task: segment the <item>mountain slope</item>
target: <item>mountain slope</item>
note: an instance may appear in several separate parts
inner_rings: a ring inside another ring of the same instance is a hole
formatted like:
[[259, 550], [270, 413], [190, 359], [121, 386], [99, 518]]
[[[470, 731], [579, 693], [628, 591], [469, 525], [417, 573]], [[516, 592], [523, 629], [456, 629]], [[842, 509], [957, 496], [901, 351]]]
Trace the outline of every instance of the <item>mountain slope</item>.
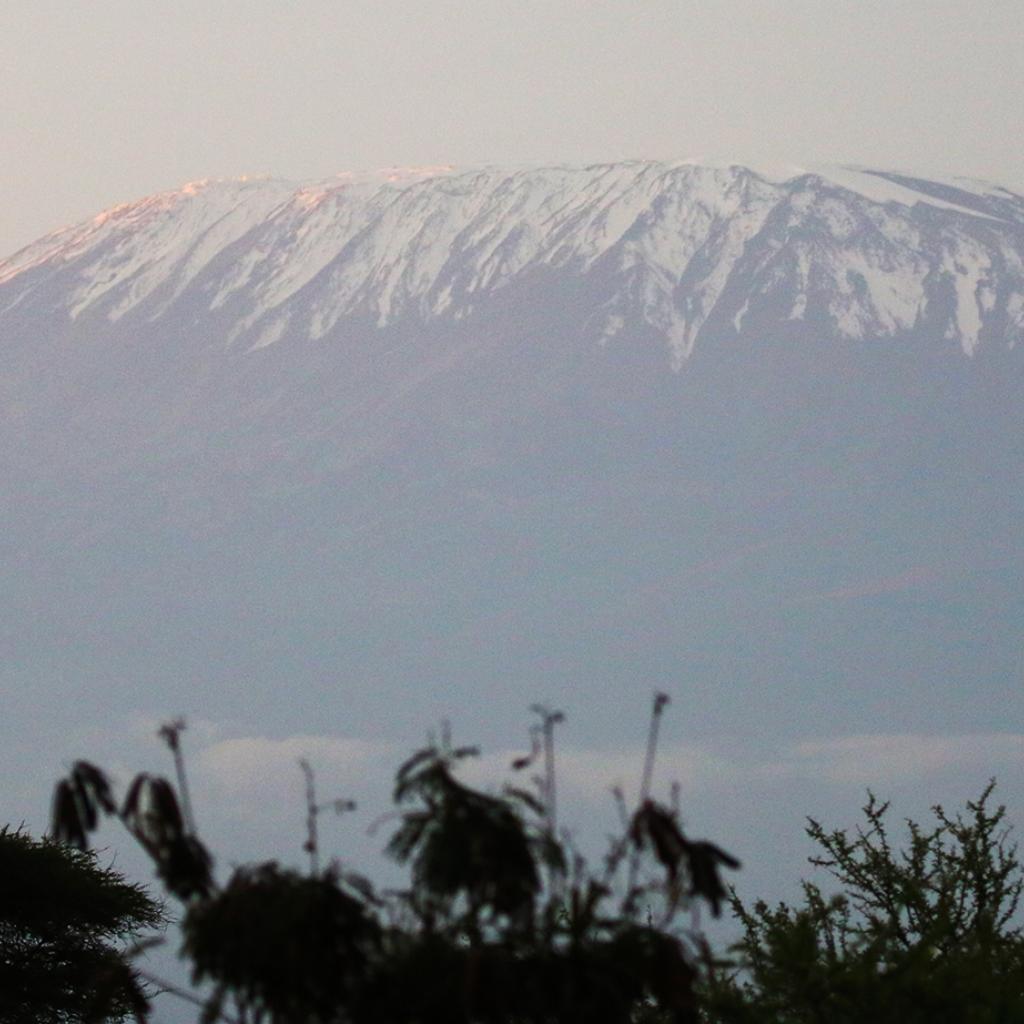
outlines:
[[735, 167], [633, 163], [585, 168], [404, 172], [297, 187], [277, 181], [205, 183], [130, 204], [43, 239], [0, 265], [0, 508], [5, 579], [0, 611], [8, 721], [36, 721], [41, 702], [56, 722], [175, 712], [304, 732], [370, 723], [386, 708], [388, 728], [417, 737], [424, 724], [458, 711], [473, 737], [507, 736], [533, 698], [575, 709], [592, 737], [617, 737], [623, 715], [654, 688], [686, 689], [692, 731], [786, 735], [1001, 730], [1019, 699], [1024, 601], [1024, 449], [1024, 199], [993, 186], [842, 169], [770, 173]]

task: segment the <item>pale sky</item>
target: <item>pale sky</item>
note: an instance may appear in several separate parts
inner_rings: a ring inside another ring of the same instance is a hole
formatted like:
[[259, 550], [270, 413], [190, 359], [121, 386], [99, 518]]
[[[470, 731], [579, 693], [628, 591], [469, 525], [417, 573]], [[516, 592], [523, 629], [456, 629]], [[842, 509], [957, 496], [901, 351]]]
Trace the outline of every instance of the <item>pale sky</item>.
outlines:
[[981, 177], [1024, 187], [1024, 4], [1019, 0], [774, 0], [293, 0], [180, 0], [174, 3], [151, 0], [6, 0], [0, 8], [0, 254], [7, 254], [42, 234], [112, 205], [197, 178], [266, 173], [300, 179], [392, 165], [605, 161], [633, 157], [842, 162]]

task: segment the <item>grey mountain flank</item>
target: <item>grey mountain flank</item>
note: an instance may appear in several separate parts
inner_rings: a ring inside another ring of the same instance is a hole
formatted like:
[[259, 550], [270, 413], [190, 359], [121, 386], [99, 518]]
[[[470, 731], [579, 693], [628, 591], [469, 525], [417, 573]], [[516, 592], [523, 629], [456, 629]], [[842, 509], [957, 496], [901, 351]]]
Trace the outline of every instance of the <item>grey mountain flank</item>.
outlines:
[[387, 705], [398, 723], [422, 724], [486, 700], [510, 721], [528, 700], [594, 701], [595, 729], [613, 734], [624, 705], [683, 679], [704, 727], [807, 735], [841, 709], [846, 731], [1003, 728], [993, 709], [1019, 700], [1024, 599], [1024, 198], [995, 185], [844, 168], [776, 170], [634, 162], [578, 168], [397, 170], [299, 185], [274, 180], [202, 182], [125, 205], [47, 237], [0, 263], [0, 402], [4, 585], [0, 621], [15, 709], [44, 689], [59, 717], [85, 692], [96, 705], [228, 716], [250, 707], [300, 731], [317, 718], [363, 722]]

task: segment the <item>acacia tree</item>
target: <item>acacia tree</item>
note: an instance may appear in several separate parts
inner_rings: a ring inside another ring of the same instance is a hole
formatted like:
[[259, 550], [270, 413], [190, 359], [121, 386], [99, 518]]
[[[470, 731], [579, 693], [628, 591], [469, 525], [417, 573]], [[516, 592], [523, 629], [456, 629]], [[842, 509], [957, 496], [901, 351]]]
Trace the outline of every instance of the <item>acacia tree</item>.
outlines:
[[415, 753], [398, 768], [394, 790], [397, 825], [385, 851], [410, 870], [407, 888], [384, 892], [334, 863], [321, 871], [315, 819], [327, 805], [317, 803], [311, 770], [307, 771], [308, 874], [268, 862], [241, 866], [220, 886], [191, 819], [178, 722], [161, 731], [176, 758], [177, 784], [148, 774], [137, 777], [119, 802], [104, 772], [81, 761], [57, 787], [54, 803], [54, 834], [83, 847], [102, 813], [117, 815], [151, 857], [168, 891], [184, 903], [182, 955], [191, 963], [193, 980], [211, 987], [202, 1020], [289, 1024], [551, 1024], [584, 1020], [596, 1024], [631, 1024], [645, 1017], [673, 1024], [697, 1024], [695, 949], [677, 923], [678, 912], [694, 898], [709, 902], [715, 915], [726, 892], [718, 872], [739, 863], [714, 844], [686, 837], [675, 811], [649, 798], [658, 727], [668, 698], [656, 696], [639, 803], [600, 867], [593, 870], [556, 826], [553, 730], [562, 715], [540, 707], [531, 752], [514, 763], [519, 770], [539, 766], [536, 790], [512, 786], [495, 793], [473, 788], [458, 778], [457, 766], [478, 751], [453, 746], [447, 734]]
[[162, 924], [162, 910], [140, 886], [128, 883], [113, 870], [101, 868], [92, 853], [47, 840], [36, 840], [21, 830], [0, 829], [0, 1019], [7, 1024], [68, 1024], [87, 1021], [120, 1021], [131, 1013], [142, 1013], [148, 999], [125, 951], [125, 943], [144, 930]]
[[1005, 820], [1005, 807], [989, 808], [994, 785], [990, 782], [977, 800], [967, 802], [965, 811], [950, 817], [940, 805], [933, 808], [935, 823], [928, 828], [908, 819], [905, 845], [895, 845], [885, 819], [890, 806], [869, 794], [864, 823], [854, 831], [828, 830], [812, 818], [806, 830], [822, 851], [809, 862], [829, 872], [840, 890], [830, 897], [812, 882], [804, 882], [801, 906], [756, 904], [748, 909], [733, 895], [732, 907], [744, 929], [737, 964], [713, 974], [706, 1000], [705, 1020], [722, 1024], [801, 1024], [861, 1022], [988, 1024], [1024, 1020], [1024, 944], [1019, 915], [1024, 878]]

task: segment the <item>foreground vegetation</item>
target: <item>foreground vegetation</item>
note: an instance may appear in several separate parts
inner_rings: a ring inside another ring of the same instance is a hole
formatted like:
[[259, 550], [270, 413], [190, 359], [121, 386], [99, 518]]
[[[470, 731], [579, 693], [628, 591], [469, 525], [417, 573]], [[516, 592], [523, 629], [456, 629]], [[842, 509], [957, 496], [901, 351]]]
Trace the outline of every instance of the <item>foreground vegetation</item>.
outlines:
[[810, 862], [830, 873], [837, 891], [829, 895], [814, 883], [804, 882], [800, 906], [756, 904], [749, 909], [733, 896], [732, 908], [745, 929], [734, 964], [712, 970], [705, 993], [706, 1020], [726, 1024], [860, 1024], [866, 1020], [878, 1024], [999, 1024], [1024, 1021], [1024, 945], [1019, 914], [1024, 877], [1005, 823], [1005, 807], [990, 808], [994, 783], [989, 784], [978, 799], [967, 803], [965, 813], [951, 816], [936, 805], [931, 828], [907, 820], [905, 842], [896, 846], [886, 821], [888, 805], [869, 795], [864, 822], [854, 831], [828, 830], [812, 819], [807, 830], [821, 851]]
[[133, 1013], [145, 1013], [147, 999], [124, 951], [124, 943], [163, 922], [162, 909], [138, 886], [127, 883], [114, 870], [100, 867], [94, 854], [46, 840], [37, 840], [19, 830], [0, 829], [0, 1020], [7, 1024], [56, 1024], [94, 1019], [119, 1020]]
[[[119, 798], [101, 769], [80, 761], [54, 793], [54, 835], [81, 851], [104, 815], [117, 817], [148, 853], [167, 892], [182, 902], [182, 952], [198, 989], [177, 994], [198, 1003], [201, 1020], [249, 1024], [556, 1024], [816, 1024], [820, 1022], [992, 1022], [1024, 1020], [1024, 944], [1017, 914], [1024, 881], [1001, 807], [992, 808], [992, 785], [952, 817], [936, 806], [930, 828], [909, 821], [904, 843], [892, 838], [885, 805], [870, 796], [863, 823], [851, 833], [808, 824], [820, 852], [811, 862], [832, 875], [832, 892], [806, 882], [799, 906], [744, 905], [724, 886], [720, 869], [740, 866], [727, 852], [684, 833], [677, 808], [657, 803], [650, 795], [659, 723], [668, 700], [659, 694], [654, 703], [638, 804], [630, 813], [618, 794], [622, 828], [598, 866], [589, 866], [557, 824], [554, 731], [562, 715], [539, 707], [530, 750], [512, 768], [529, 772], [533, 784], [490, 793], [465, 785], [456, 768], [476, 751], [453, 746], [447, 734], [413, 754], [397, 771], [388, 855], [408, 867], [408, 885], [387, 891], [333, 863], [321, 868], [318, 815], [350, 807], [345, 801], [318, 802], [313, 771], [305, 764], [308, 871], [300, 872], [271, 862], [243, 865], [218, 885], [210, 854], [196, 833], [189, 804], [179, 722], [161, 730], [175, 760], [176, 780], [140, 774]], [[716, 915], [730, 903], [744, 936], [727, 958], [715, 958], [700, 935], [683, 926], [681, 913], [698, 900]], [[111, 1020], [147, 1014], [146, 980], [121, 957], [124, 999], [63, 1017], [40, 1014], [38, 1020]]]
[[396, 826], [385, 851], [410, 871], [406, 889], [385, 892], [334, 863], [321, 870], [317, 816], [333, 804], [317, 802], [312, 771], [307, 767], [307, 873], [270, 863], [239, 866], [221, 886], [215, 881], [211, 857], [193, 826], [178, 723], [161, 732], [175, 758], [177, 781], [140, 774], [120, 799], [102, 769], [80, 761], [57, 787], [54, 802], [54, 835], [82, 849], [104, 815], [117, 817], [151, 857], [165, 889], [184, 904], [182, 954], [190, 963], [194, 982], [212, 992], [203, 1002], [202, 1020], [284, 1024], [428, 1024], [526, 1024], [571, 1021], [614, 1024], [646, 1019], [675, 1024], [697, 1024], [700, 942], [678, 925], [680, 912], [694, 900], [704, 901], [717, 916], [727, 896], [719, 870], [739, 863], [715, 844], [686, 836], [676, 811], [649, 797], [659, 725], [668, 699], [659, 694], [654, 701], [639, 804], [630, 815], [620, 797], [623, 828], [600, 865], [592, 868], [557, 827], [553, 732], [562, 715], [538, 707], [532, 749], [512, 767], [537, 771], [533, 788], [510, 786], [496, 794], [474, 789], [456, 777], [456, 767], [477, 751], [453, 746], [447, 734], [413, 754], [397, 771], [394, 789]]

